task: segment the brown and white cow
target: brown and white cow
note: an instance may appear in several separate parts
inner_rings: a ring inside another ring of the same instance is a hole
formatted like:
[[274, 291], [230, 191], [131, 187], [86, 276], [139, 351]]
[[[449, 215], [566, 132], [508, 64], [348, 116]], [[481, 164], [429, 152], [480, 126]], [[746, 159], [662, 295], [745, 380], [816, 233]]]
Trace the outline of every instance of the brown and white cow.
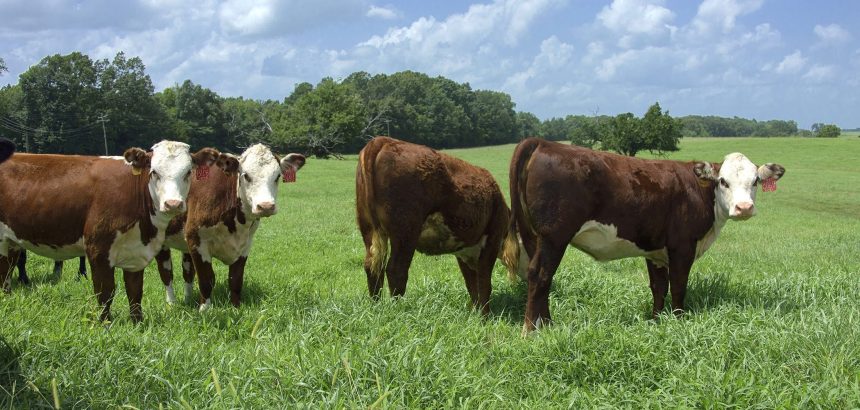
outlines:
[[682, 312], [691, 264], [711, 246], [728, 220], [746, 220], [757, 213], [754, 203], [758, 182], [773, 184], [786, 172], [782, 166], [770, 163], [757, 167], [741, 153], [729, 154], [719, 163], [639, 159], [536, 139], [527, 139], [516, 147], [510, 166], [510, 187], [513, 216], [510, 229], [519, 233], [531, 258], [528, 270], [528, 297], [523, 331], [529, 331], [550, 319], [548, 299], [551, 282], [568, 244], [601, 261], [630, 257], [645, 257], [653, 298], [653, 316], [663, 310], [666, 293], [671, 284], [672, 308], [677, 313]]
[[103, 157], [36, 154], [16, 154], [0, 166], [0, 281], [8, 291], [10, 284], [10, 271], [21, 248], [57, 260], [86, 255], [91, 263], [94, 290], [102, 307], [101, 320], [110, 320], [110, 307], [115, 289], [114, 268], [123, 268], [126, 290], [131, 308], [131, 317], [134, 322], [142, 320], [141, 303], [144, 269], [161, 248], [168, 223], [173, 216], [185, 211], [192, 166], [213, 164], [220, 153], [206, 148], [192, 155], [187, 144], [170, 141], [163, 141], [153, 145], [151, 153], [135, 147], [126, 150], [123, 157]]
[[170, 248], [182, 250], [183, 254], [183, 276], [185, 280], [185, 301], [190, 302], [193, 278], [196, 270], [201, 296], [200, 312], [211, 307], [211, 295], [214, 284], [213, 257], [229, 265], [229, 282], [232, 304], [239, 307], [244, 273], [244, 267], [251, 248], [253, 237], [262, 218], [274, 215], [277, 211], [278, 180], [291, 178], [305, 163], [304, 155], [292, 153], [280, 158], [264, 145], [258, 144], [248, 148], [239, 157], [222, 153], [217, 162], [224, 172], [213, 172], [206, 177], [193, 180], [188, 196], [188, 211], [171, 221], [163, 250], [156, 256], [157, 266], [166, 289], [166, 299], [169, 304], [175, 303]]
[[356, 173], [356, 200], [357, 222], [365, 244], [366, 254], [364, 265], [370, 296], [378, 300], [384, 280], [383, 269], [387, 277], [391, 296], [402, 296], [405, 292], [409, 269], [415, 250], [429, 255], [452, 254], [456, 257], [473, 305], [485, 314], [489, 312], [488, 302], [491, 290], [491, 274], [496, 258], [501, 258], [510, 274], [515, 274], [520, 261], [516, 259], [518, 244], [516, 236], [507, 237], [507, 227], [510, 213], [500, 189], [489, 171], [426, 147], [385, 137], [375, 137], [361, 150]]

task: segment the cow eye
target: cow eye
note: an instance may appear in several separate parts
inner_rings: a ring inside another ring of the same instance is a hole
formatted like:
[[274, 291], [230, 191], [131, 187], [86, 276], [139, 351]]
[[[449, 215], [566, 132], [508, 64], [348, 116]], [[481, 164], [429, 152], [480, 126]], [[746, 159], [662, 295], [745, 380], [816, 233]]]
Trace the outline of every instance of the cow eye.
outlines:
[[728, 183], [724, 178], [720, 178], [719, 181], [721, 186], [727, 189], [729, 188], [729, 184]]
[[151, 171], [151, 177], [156, 180], [160, 179], [160, 175], [155, 171], [153, 171], [155, 170]]
[[759, 182], [761, 178], [760, 177], [756, 177], [756, 178], [751, 186], [756, 187]]
[[281, 176], [280, 174], [276, 174], [274, 178], [274, 181], [276, 184]]
[[246, 173], [244, 173], [242, 174], [244, 178], [247, 182], [251, 182], [251, 177]]
[[191, 173], [190, 169], [186, 174], [184, 178], [187, 179], [190, 177]]

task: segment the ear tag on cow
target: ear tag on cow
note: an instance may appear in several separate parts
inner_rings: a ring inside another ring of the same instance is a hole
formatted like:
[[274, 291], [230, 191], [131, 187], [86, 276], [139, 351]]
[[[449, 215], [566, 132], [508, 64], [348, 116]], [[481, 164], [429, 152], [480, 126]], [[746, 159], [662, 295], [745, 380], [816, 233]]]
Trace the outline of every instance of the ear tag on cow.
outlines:
[[197, 180], [205, 180], [208, 178], [209, 174], [209, 166], [204, 165], [196, 167], [195, 176]]
[[137, 175], [141, 175], [141, 169], [133, 166], [132, 169], [132, 175], [139, 176]]
[[762, 181], [762, 188], [763, 192], [771, 192], [776, 191], [777, 188], [776, 183], [776, 179], [774, 178], [769, 178]]
[[285, 183], [289, 183], [296, 182], [296, 172], [295, 168], [291, 167], [285, 167], [287, 168], [282, 171], [282, 176], [284, 184]]

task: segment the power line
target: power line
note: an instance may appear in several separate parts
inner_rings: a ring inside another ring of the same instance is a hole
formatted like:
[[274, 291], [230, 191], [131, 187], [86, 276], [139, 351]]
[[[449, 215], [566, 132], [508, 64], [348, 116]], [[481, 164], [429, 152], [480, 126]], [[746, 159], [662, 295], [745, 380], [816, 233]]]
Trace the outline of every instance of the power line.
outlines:
[[8, 116], [2, 116], [0, 119], [0, 123], [8, 125], [21, 131], [32, 132], [42, 132], [56, 135], [83, 134], [87, 132], [91, 132], [93, 128], [98, 127], [99, 120], [80, 127], [68, 129], [62, 129], [58, 131], [53, 131], [46, 128], [39, 129], [30, 127]]

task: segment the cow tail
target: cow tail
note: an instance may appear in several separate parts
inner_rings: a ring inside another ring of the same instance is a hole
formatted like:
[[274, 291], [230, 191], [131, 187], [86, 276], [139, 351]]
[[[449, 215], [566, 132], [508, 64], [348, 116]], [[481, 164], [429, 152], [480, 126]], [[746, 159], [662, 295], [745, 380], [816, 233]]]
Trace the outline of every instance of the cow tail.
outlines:
[[[528, 247], [527, 239], [532, 239], [530, 228], [520, 229], [519, 223], [527, 221], [523, 208], [523, 199], [521, 195], [521, 190], [525, 184], [525, 168], [532, 154], [538, 146], [539, 140], [534, 138], [530, 138], [520, 142], [516, 147], [511, 162], [509, 172], [509, 183], [511, 210], [508, 234], [505, 240], [504, 250], [505, 258], [520, 265], [527, 262], [520, 262], [521, 259], [529, 260], [529, 255], [521, 255]], [[511, 281], [516, 281], [518, 276], [525, 279], [526, 269], [523, 267], [514, 271], [508, 270], [508, 276]]]
[[378, 138], [369, 142], [362, 150], [359, 155], [359, 162], [357, 176], [363, 183], [357, 185], [363, 187], [363, 192], [357, 192], [357, 200], [364, 203], [364, 209], [371, 224], [370, 268], [371, 274], [377, 277], [383, 274], [388, 260], [389, 252], [389, 243], [388, 238], [381, 225], [374, 208], [375, 200], [375, 190], [373, 174], [373, 169], [376, 158], [383, 145]]

